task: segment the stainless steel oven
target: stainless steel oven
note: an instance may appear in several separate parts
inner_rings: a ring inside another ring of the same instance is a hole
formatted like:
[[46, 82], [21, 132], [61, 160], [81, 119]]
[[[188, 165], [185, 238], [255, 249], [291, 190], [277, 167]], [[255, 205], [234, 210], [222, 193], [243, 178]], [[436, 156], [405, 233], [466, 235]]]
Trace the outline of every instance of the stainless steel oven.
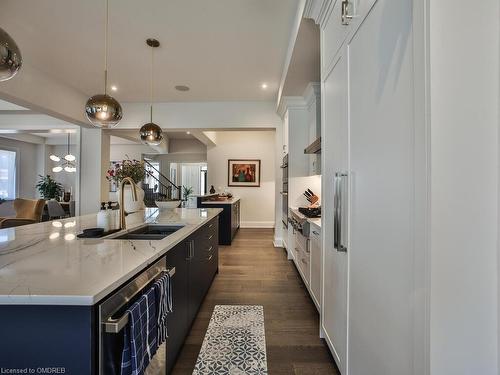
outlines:
[[[121, 373], [121, 358], [124, 344], [123, 341], [123, 329], [128, 322], [127, 308], [141, 296], [147, 289], [155, 281], [166, 273], [169, 273], [172, 277], [175, 273], [175, 267], [168, 269], [166, 265], [166, 260], [164, 256], [163, 258], [138, 275], [99, 305], [99, 375], [117, 375]], [[160, 347], [147, 368], [146, 374], [166, 374], [166, 341]]]
[[285, 228], [288, 228], [288, 154], [284, 156], [283, 161], [281, 166], [282, 172], [282, 189], [281, 193], [282, 201], [282, 222]]

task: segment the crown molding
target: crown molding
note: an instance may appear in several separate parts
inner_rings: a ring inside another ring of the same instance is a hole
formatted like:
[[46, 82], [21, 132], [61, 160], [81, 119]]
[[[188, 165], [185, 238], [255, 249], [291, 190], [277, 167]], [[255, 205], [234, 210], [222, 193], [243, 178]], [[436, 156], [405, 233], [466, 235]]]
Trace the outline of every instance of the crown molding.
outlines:
[[333, 0], [306, 0], [306, 4], [304, 10], [303, 17], [313, 19], [316, 24], [321, 25], [323, 24], [326, 17], [331, 6], [335, 1]]
[[312, 103], [313, 101], [317, 101], [321, 94], [321, 84], [318, 82], [310, 82], [304, 91], [303, 96], [305, 102], [308, 108]]
[[303, 97], [301, 96], [282, 96], [277, 111], [278, 115], [283, 119], [286, 112], [291, 109], [305, 109], [307, 108], [307, 104]]

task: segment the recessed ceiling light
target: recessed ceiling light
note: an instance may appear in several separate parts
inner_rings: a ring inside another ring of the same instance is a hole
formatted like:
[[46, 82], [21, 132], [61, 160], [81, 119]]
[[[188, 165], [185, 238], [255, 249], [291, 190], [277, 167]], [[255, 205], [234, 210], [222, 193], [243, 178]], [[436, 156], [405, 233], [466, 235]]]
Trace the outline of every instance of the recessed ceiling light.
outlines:
[[262, 90], [263, 88], [264, 90], [268, 88], [268, 87], [267, 83], [262, 83], [261, 86]]
[[112, 91], [117, 91], [118, 89], [118, 87], [116, 85], [112, 85], [111, 88]]
[[175, 86], [175, 88], [178, 92], [179, 91], [185, 92], [190, 90], [191, 89], [187, 86], [183, 85], [179, 85]]
[[191, 134], [190, 131], [187, 131], [186, 134], [189, 134], [187, 135]]

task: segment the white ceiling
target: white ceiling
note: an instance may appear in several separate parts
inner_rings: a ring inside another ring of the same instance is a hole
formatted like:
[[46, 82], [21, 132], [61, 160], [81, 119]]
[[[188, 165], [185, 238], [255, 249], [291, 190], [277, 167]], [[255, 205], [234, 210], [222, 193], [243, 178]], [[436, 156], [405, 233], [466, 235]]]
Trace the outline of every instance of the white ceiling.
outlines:
[[312, 19], [302, 19], [297, 36], [283, 88], [282, 96], [299, 96], [303, 95], [305, 89], [310, 82], [320, 82], [320, 37], [319, 26], [315, 24]]
[[[113, 95], [122, 101], [142, 102], [149, 101], [150, 50], [144, 42], [147, 37], [157, 37], [162, 44], [155, 52], [155, 101], [272, 100], [276, 98], [289, 39], [299, 0], [215, 0], [211, 1], [193, 0], [109, 0], [110, 15], [109, 72], [109, 84], [116, 84], [119, 90]], [[99, 93], [103, 90], [104, 43], [103, 38], [105, 0], [0, 0], [0, 24], [18, 43], [25, 62], [88, 95]], [[188, 92], [177, 92], [174, 85], [187, 85], [192, 89]], [[270, 87], [263, 91], [260, 85], [265, 82]]]

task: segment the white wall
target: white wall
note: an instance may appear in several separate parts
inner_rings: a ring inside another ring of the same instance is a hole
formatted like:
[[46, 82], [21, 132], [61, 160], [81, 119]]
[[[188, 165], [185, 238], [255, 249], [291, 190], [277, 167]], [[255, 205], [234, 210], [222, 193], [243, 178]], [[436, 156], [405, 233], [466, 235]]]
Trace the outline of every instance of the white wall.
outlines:
[[110, 144], [110, 161], [118, 161], [128, 158], [132, 159], [141, 160], [143, 154], [151, 153], [151, 148], [147, 146], [138, 144], [137, 145], [131, 144]]
[[94, 129], [82, 128], [80, 140], [81, 159], [79, 164], [80, 168], [80, 177], [79, 190], [81, 198], [79, 206], [81, 215], [89, 214], [98, 212], [100, 207], [100, 202], [109, 200], [109, 185], [104, 175], [109, 167], [110, 157], [110, 136], [102, 130], [95, 128]]
[[498, 221], [499, 65], [499, 0], [484, 0], [471, 3], [465, 0], [430, 1], [431, 78], [431, 201], [431, 280], [430, 353], [431, 375], [498, 374]]
[[206, 153], [207, 148], [205, 144], [196, 139], [169, 139], [169, 154], [176, 153]]
[[233, 187], [229, 188], [235, 196], [241, 197], [241, 227], [274, 227], [275, 217], [275, 183], [276, 179], [275, 144], [275, 131], [219, 131], [217, 135], [217, 146], [207, 150], [208, 172], [208, 186], [214, 185], [216, 189], [220, 187], [226, 187], [228, 183], [228, 159], [261, 159], [261, 187]]

